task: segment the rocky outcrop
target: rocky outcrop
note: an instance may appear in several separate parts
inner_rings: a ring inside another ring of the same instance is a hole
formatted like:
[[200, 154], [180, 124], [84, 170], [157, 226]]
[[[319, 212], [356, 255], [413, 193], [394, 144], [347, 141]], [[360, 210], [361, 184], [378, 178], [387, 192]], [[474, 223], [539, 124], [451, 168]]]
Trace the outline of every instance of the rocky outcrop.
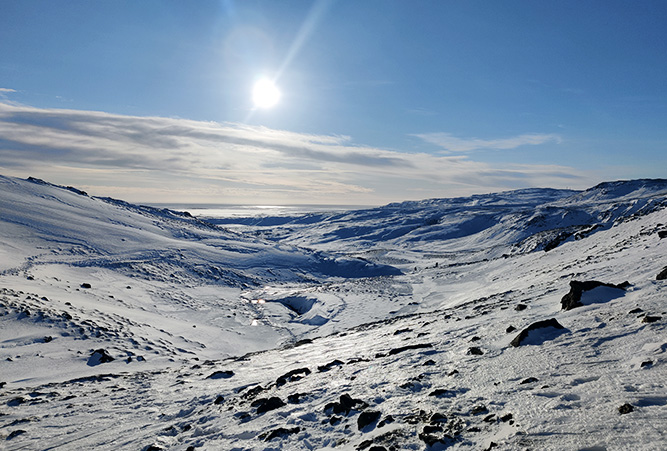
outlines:
[[[510, 342], [511, 346], [516, 347], [520, 346], [523, 344], [541, 344], [541, 342], [556, 336], [566, 331], [566, 329], [554, 318], [536, 322], [524, 329]], [[534, 337], [531, 335], [539, 335], [539, 337]]]
[[613, 284], [596, 281], [584, 281], [582, 282], [574, 280], [570, 282], [570, 290], [561, 300], [562, 309], [567, 311], [584, 305], [581, 301], [582, 295], [584, 292], [592, 290], [599, 287], [606, 287], [624, 291], [630, 285], [627, 281], [617, 285]]

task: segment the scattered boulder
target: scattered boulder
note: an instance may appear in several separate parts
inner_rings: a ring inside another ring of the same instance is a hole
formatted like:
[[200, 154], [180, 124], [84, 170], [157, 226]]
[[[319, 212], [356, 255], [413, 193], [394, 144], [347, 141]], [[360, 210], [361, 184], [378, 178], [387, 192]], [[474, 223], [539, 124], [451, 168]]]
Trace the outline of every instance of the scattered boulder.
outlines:
[[360, 414], [357, 420], [358, 430], [361, 431], [368, 430], [372, 429], [374, 424], [380, 419], [381, 412], [377, 411], [372, 411], [368, 410], [370, 411], [365, 411]]
[[409, 350], [422, 349], [427, 348], [431, 348], [433, 345], [429, 343], [425, 343], [421, 344], [407, 345], [402, 347], [391, 349], [388, 353], [389, 356], [395, 355], [403, 352]]
[[506, 332], [506, 333], [510, 333], [516, 330], [517, 329], [513, 326], [511, 325], [507, 327]]
[[658, 321], [662, 319], [661, 318], [660, 316], [651, 316], [647, 315], [643, 317], [642, 322], [643, 323], [653, 323]]
[[667, 266], [656, 276], [656, 280], [667, 280]]
[[222, 395], [218, 395], [215, 400], [214, 403], [214, 404], [218, 405], [224, 403], [224, 397]]
[[326, 404], [324, 408], [324, 412], [331, 411], [335, 414], [343, 414], [347, 416], [351, 410], [362, 410], [369, 406], [368, 404], [361, 400], [352, 398], [349, 394], [344, 394], [340, 396], [339, 402], [334, 402]]
[[318, 372], [326, 372], [337, 366], [345, 365], [343, 364], [345, 363], [337, 359], [331, 362], [327, 363], [328, 364], [322, 366], [318, 366]]
[[519, 303], [521, 304], [517, 304], [514, 309], [516, 311], [522, 311], [526, 309], [527, 309], [527, 305], [523, 304]]
[[288, 428], [284, 428], [280, 427], [273, 430], [259, 435], [259, 438], [266, 441], [270, 441], [276, 438], [283, 438], [289, 435], [298, 433], [301, 431], [301, 427]]
[[80, 286], [81, 288], [88, 289], [92, 288], [91, 284], [89, 283], [82, 283]]
[[403, 328], [405, 329], [400, 329], [395, 331], [393, 335], [398, 335], [404, 333], [410, 332], [413, 330], [410, 328]]
[[98, 349], [93, 352], [88, 360], [87, 365], [90, 366], [95, 366], [101, 364], [107, 363], [116, 360], [104, 349]]
[[528, 384], [538, 382], [538, 379], [534, 377], [530, 377], [521, 381], [520, 384]]
[[478, 347], [470, 347], [467, 352], [468, 355], [482, 355], [485, 353]]
[[630, 413], [634, 411], [634, 406], [628, 403], [626, 403], [622, 405], [618, 408], [619, 415], [620, 413], [621, 415]]
[[380, 421], [377, 426], [379, 428], [381, 428], [388, 424], [390, 424], [394, 422], [395, 420], [393, 416], [392, 415], [388, 415]]
[[289, 372], [279, 377], [276, 381], [276, 385], [279, 387], [286, 384], [288, 382], [292, 382], [297, 381], [310, 374], [311, 370], [307, 368], [299, 368], [301, 369], [296, 369]]
[[227, 371], [216, 371], [207, 377], [207, 379], [226, 379], [230, 378], [234, 376], [234, 372], [230, 370], [225, 370]]
[[441, 397], [450, 396], [453, 394], [448, 391], [449, 390], [443, 389], [436, 389], [429, 393], [429, 396], [438, 397], [438, 398]]
[[660, 239], [667, 238], [667, 230], [660, 230], [662, 231], [658, 231], [658, 235]]
[[300, 403], [302, 398], [308, 396], [308, 394], [306, 393], [295, 393], [290, 395], [289, 395], [287, 399], [288, 403], [292, 404], [296, 404]]
[[255, 398], [258, 394], [265, 390], [262, 386], [259, 385], [254, 387], [250, 388], [240, 395], [244, 399], [251, 399]]
[[653, 365], [653, 361], [652, 360], [648, 360], [643, 362], [642, 362], [640, 366], [642, 368], [647, 367], [651, 367]]
[[25, 430], [17, 429], [8, 434], [6, 440], [10, 440], [22, 434], [26, 433], [26, 431]]
[[536, 322], [524, 329], [510, 342], [510, 346], [517, 347], [524, 344], [540, 344], [545, 341], [551, 339], [567, 331], [554, 317], [550, 319]]
[[478, 405], [474, 407], [473, 408], [470, 413], [473, 415], [479, 415], [488, 413], [488, 408], [484, 405]]
[[255, 407], [257, 410], [257, 414], [261, 414], [269, 411], [277, 409], [286, 405], [280, 398], [276, 397], [272, 397], [268, 398], [261, 398], [256, 400], [251, 403], [251, 407]]
[[618, 290], [620, 291], [617, 293], [607, 293], [601, 301], [607, 301], [616, 297], [622, 296], [626, 288], [631, 285], [627, 281], [617, 285], [613, 284], [596, 281], [583, 281], [583, 282], [572, 280], [574, 281], [570, 281], [570, 290], [561, 300], [562, 309], [567, 311], [584, 305], [582, 298], [583, 293], [599, 287], [605, 287]]

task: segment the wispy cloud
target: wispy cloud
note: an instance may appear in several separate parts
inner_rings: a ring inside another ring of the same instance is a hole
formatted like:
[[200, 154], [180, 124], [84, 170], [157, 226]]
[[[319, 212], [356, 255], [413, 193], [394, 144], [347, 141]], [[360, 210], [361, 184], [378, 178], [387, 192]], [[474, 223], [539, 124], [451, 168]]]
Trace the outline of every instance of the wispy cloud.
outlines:
[[460, 138], [448, 133], [430, 133], [426, 134], [419, 134], [413, 135], [438, 146], [449, 152], [468, 152], [481, 149], [494, 149], [503, 150], [512, 149], [526, 145], [538, 145], [550, 142], [561, 143], [560, 136], [553, 134], [522, 134], [514, 137], [493, 139], [465, 138]]
[[16, 90], [9, 88], [0, 88], [0, 93], [12, 93], [16, 92]]
[[569, 167], [550, 165], [492, 165], [459, 155], [414, 154], [357, 145], [347, 136], [306, 134], [249, 125], [157, 117], [141, 117], [112, 114], [103, 112], [37, 108], [0, 102], [0, 172], [20, 176], [34, 175], [58, 183], [77, 185], [91, 193], [121, 197], [131, 201], [245, 202], [374, 204], [413, 198], [453, 196], [531, 186], [585, 186], [590, 184], [586, 174]]

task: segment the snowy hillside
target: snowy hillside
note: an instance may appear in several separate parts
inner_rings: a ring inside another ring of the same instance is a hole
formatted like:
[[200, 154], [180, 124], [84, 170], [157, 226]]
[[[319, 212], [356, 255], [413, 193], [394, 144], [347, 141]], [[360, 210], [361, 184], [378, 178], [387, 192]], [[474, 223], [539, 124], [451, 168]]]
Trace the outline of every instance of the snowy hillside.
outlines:
[[101, 199], [39, 181], [0, 177], [0, 442], [5, 449], [252, 450], [441, 450], [659, 450], [667, 448], [667, 303], [667, 180], [644, 180], [605, 183], [582, 192], [535, 189], [469, 197], [394, 204], [375, 209], [284, 218], [234, 218], [245, 225], [232, 231], [184, 214]]

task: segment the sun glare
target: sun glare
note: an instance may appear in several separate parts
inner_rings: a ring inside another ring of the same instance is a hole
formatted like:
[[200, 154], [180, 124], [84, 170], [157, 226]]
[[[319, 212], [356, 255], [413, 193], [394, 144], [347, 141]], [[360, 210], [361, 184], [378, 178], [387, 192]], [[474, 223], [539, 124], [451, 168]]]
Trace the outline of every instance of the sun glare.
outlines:
[[279, 90], [271, 80], [267, 79], [261, 79], [256, 82], [253, 88], [253, 101], [255, 106], [259, 108], [270, 108], [277, 104], [280, 99], [281, 95]]

